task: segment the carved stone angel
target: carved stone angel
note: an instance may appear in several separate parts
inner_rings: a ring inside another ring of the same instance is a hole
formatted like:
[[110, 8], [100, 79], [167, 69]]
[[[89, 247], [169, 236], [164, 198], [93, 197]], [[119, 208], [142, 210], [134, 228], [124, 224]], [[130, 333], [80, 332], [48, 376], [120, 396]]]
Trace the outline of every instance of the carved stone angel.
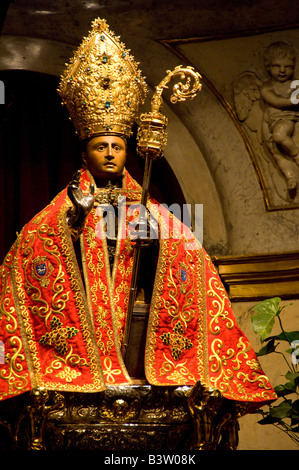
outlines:
[[294, 199], [297, 192], [299, 180], [299, 130], [297, 126], [299, 119], [299, 109], [297, 101], [293, 96], [297, 93], [294, 89], [294, 71], [296, 59], [296, 53], [292, 45], [281, 41], [270, 44], [266, 49], [264, 56], [265, 66], [270, 78], [263, 82], [255, 72], [244, 71], [236, 80], [234, 84], [234, 104], [238, 118], [255, 137], [265, 157], [272, 156], [272, 164], [274, 163], [286, 181], [287, 189], [290, 201]]

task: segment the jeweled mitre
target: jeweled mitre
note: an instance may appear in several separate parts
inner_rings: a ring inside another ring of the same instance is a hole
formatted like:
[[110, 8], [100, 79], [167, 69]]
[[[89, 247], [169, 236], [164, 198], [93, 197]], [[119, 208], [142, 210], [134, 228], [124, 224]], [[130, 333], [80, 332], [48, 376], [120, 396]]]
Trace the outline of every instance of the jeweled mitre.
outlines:
[[137, 63], [125, 46], [114, 33], [110, 31], [106, 21], [99, 18], [93, 21], [91, 31], [81, 44], [70, 61], [61, 77], [58, 92], [67, 108], [76, 131], [81, 140], [92, 136], [110, 133], [118, 135], [131, 136], [132, 127], [137, 116], [139, 107], [143, 104], [147, 91], [145, 80], [142, 76]]

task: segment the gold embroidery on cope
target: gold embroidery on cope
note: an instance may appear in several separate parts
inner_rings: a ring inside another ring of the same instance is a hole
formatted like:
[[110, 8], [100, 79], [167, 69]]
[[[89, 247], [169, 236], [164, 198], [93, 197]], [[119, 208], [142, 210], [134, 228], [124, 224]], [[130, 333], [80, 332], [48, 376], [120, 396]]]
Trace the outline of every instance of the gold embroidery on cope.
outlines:
[[160, 369], [160, 375], [165, 376], [169, 380], [174, 382], [174, 383], [182, 385], [190, 383], [190, 381], [194, 383], [196, 378], [194, 376], [185, 365], [187, 360], [181, 363], [176, 364], [168, 358], [166, 356], [164, 352], [163, 355], [165, 360]]
[[[171, 254], [170, 270], [170, 274], [167, 285], [169, 290], [168, 293], [170, 300], [165, 300], [164, 303], [169, 315], [173, 317], [174, 322], [178, 317], [183, 324], [185, 329], [187, 329], [188, 323], [195, 317], [195, 310], [190, 308], [194, 303], [194, 297], [195, 293], [194, 288], [194, 269], [190, 262], [192, 259], [192, 255], [188, 252], [186, 252], [186, 257], [188, 264], [180, 262], [180, 267], [175, 269], [173, 266], [177, 258], [180, 241], [171, 243], [170, 256]], [[180, 307], [177, 300], [178, 296], [178, 291], [176, 279], [174, 279], [174, 272], [179, 280], [180, 290], [184, 297], [184, 304]]]
[[16, 310], [12, 304], [9, 308], [9, 299], [11, 291], [11, 287], [8, 282], [10, 264], [14, 258], [10, 252], [5, 259], [2, 267], [0, 272], [1, 284], [3, 286], [2, 295], [0, 299], [0, 321], [5, 315], [7, 324], [5, 328], [8, 334], [13, 334], [17, 331], [17, 323], [16, 319], [14, 315]]
[[[46, 325], [48, 319], [51, 314], [50, 307], [48, 303], [43, 297], [40, 288], [35, 284], [30, 281], [30, 275], [32, 275], [33, 266], [32, 265], [33, 248], [32, 247], [35, 239], [36, 231], [31, 231], [29, 235], [24, 239], [22, 244], [20, 248], [22, 255], [22, 266], [24, 270], [25, 281], [24, 283], [25, 291], [32, 300], [32, 306], [29, 307], [31, 313], [36, 315], [40, 318], [44, 320]], [[20, 284], [20, 289], [24, 290], [23, 288]], [[29, 312], [27, 318], [29, 322]]]
[[246, 363], [251, 370], [258, 370], [260, 369], [260, 365], [258, 361], [254, 359], [253, 358], [250, 362], [250, 360], [246, 361]]
[[268, 380], [266, 376], [264, 375], [259, 375], [258, 373], [254, 372], [252, 372], [252, 379], [249, 378], [249, 373], [239, 372], [237, 376], [239, 379], [243, 379], [243, 383], [245, 383], [247, 381], [251, 383], [253, 383], [260, 382], [259, 386], [260, 388], [264, 388], [266, 390], [271, 388], [271, 386], [267, 386]]
[[122, 373], [120, 369], [112, 369], [112, 362], [109, 356], [108, 356], [104, 358], [103, 365], [104, 365], [103, 370], [104, 375], [108, 383], [112, 384], [115, 383], [115, 375], [119, 375]]
[[[36, 235], [42, 243], [43, 250], [51, 257], [55, 258], [55, 263], [58, 267], [51, 283], [51, 288], [53, 293], [50, 305], [46, 302], [37, 286], [32, 284], [29, 279], [29, 271], [34, 279], [38, 280], [39, 284], [43, 287], [48, 287], [50, 281], [50, 277], [54, 270], [52, 263], [48, 260], [46, 256], [40, 256], [36, 258], [31, 262], [33, 252], [32, 245], [34, 241], [33, 236], [24, 241], [28, 241], [26, 248], [24, 246], [24, 260], [23, 264], [26, 282], [25, 286], [27, 294], [30, 295], [34, 305], [30, 309], [32, 313], [37, 315], [41, 318], [45, 319], [46, 326], [51, 313], [63, 315], [63, 311], [70, 295], [69, 291], [66, 292], [64, 287], [65, 281], [64, 274], [62, 270], [59, 250], [56, 244], [54, 244], [53, 238], [56, 234], [54, 229], [43, 223], [36, 231], [30, 231], [29, 235]], [[26, 260], [26, 254], [29, 255]], [[28, 269], [31, 264], [31, 270]]]
[[86, 227], [86, 240], [91, 250], [92, 249], [96, 249], [97, 245], [97, 243], [95, 239], [96, 238], [96, 234], [95, 230], [91, 227]]
[[[102, 216], [103, 208], [98, 205], [97, 210], [93, 210], [90, 215], [90, 227], [88, 225], [83, 235], [87, 243], [82, 257], [84, 273], [88, 288], [86, 294], [91, 315], [95, 315], [95, 332], [96, 344], [103, 355], [109, 355], [113, 347], [115, 348], [119, 363], [121, 367], [120, 372], [124, 374], [128, 382], [131, 382], [123, 363], [117, 331], [122, 313], [120, 313], [117, 305], [115, 305], [115, 283], [116, 273], [123, 261], [120, 256], [121, 242], [121, 232], [124, 221], [124, 211], [121, 215], [119, 222], [119, 230], [118, 234], [113, 268], [111, 273], [107, 242], [104, 229], [105, 229]], [[112, 328], [101, 331], [99, 324], [104, 325], [108, 328], [108, 324], [105, 319], [106, 315], [111, 315], [112, 321]], [[113, 376], [107, 367], [103, 372], [106, 379], [112, 381]], [[91, 237], [91, 227], [97, 227], [97, 233]], [[100, 302], [107, 311], [98, 308]], [[94, 275], [89, 277], [88, 269]], [[121, 291], [117, 292], [116, 299]], [[107, 340], [104, 339], [107, 333]]]
[[[182, 281], [180, 288], [181, 292], [185, 295], [184, 299], [184, 303], [180, 310], [180, 319], [184, 324], [184, 326], [187, 330], [188, 324], [195, 316], [195, 310], [191, 308], [195, 302], [195, 280], [193, 260], [192, 254], [186, 250], [186, 259], [188, 262], [188, 264], [184, 263], [180, 263], [180, 277]], [[184, 288], [182, 291], [182, 283], [184, 283]]]
[[118, 331], [119, 345], [123, 344], [124, 338], [124, 331], [123, 327], [126, 315], [126, 307], [128, 303], [126, 298], [125, 300], [124, 303], [124, 307], [123, 309], [120, 305], [116, 306], [115, 312], [116, 316], [116, 324]]
[[8, 390], [8, 395], [13, 394], [13, 390], [18, 391], [24, 389], [28, 385], [28, 381], [26, 377], [22, 374], [23, 370], [22, 362], [24, 361], [25, 357], [21, 352], [23, 345], [21, 339], [16, 336], [14, 336], [9, 340], [9, 344], [12, 348], [14, 354], [7, 353], [5, 356], [5, 364], [9, 364], [9, 368], [7, 372], [4, 369], [0, 371], [0, 378], [7, 381], [9, 387]]
[[197, 356], [198, 370], [199, 377], [202, 383], [209, 384], [209, 373], [208, 358], [207, 325], [207, 314], [205, 290], [205, 279], [204, 258], [202, 249], [199, 247], [198, 255], [195, 261], [196, 272], [195, 273], [195, 288], [197, 293], [198, 299], [198, 318], [197, 323], [198, 327], [197, 344], [196, 352]]
[[64, 257], [67, 269], [68, 276], [69, 276], [78, 313], [82, 335], [85, 345], [88, 358], [88, 366], [93, 377], [93, 383], [84, 385], [78, 388], [81, 390], [99, 390], [104, 388], [105, 381], [103, 376], [100, 358], [98, 354], [96, 340], [92, 337], [91, 332], [93, 329], [93, 322], [91, 316], [90, 310], [86, 301], [86, 296], [76, 259], [70, 234], [69, 233], [66, 218], [66, 214], [68, 206], [66, 202], [65, 207], [61, 207], [60, 216], [58, 222], [59, 235], [62, 241], [61, 246], [61, 252]]
[[224, 289], [221, 285], [219, 281], [216, 277], [211, 277], [209, 281], [209, 289], [206, 294], [214, 299], [212, 302], [213, 310], [209, 310], [209, 314], [212, 319], [209, 324], [209, 329], [212, 334], [216, 335], [220, 333], [222, 328], [219, 325], [220, 320], [226, 323], [226, 327], [231, 330], [234, 326], [234, 323], [232, 319], [228, 318], [229, 312], [225, 308], [225, 302], [227, 301], [227, 297]]
[[179, 304], [177, 300], [178, 292], [176, 283], [173, 277], [173, 264], [175, 259], [178, 254], [178, 248], [179, 242], [172, 242], [169, 250], [170, 260], [171, 258], [170, 265], [170, 273], [167, 284], [169, 300], [163, 298], [165, 307], [167, 309], [168, 313], [174, 320], [178, 317], [179, 313]]
[[[103, 355], [109, 355], [110, 351], [113, 346], [113, 331], [110, 327], [108, 322], [106, 319], [108, 312], [103, 306], [98, 306], [97, 315], [96, 315], [98, 327], [96, 329], [97, 344]], [[108, 337], [108, 338], [106, 345], [102, 339], [103, 334], [103, 330], [107, 330], [106, 333]]]
[[68, 366], [66, 366], [63, 371], [60, 371], [57, 375], [56, 373], [56, 377], [58, 377], [65, 380], [65, 381], [69, 383], [71, 382], [78, 377], [82, 375], [81, 372], [77, 371], [74, 369], [72, 369]]
[[[12, 285], [12, 291], [19, 325], [21, 332], [21, 336], [23, 339], [23, 346], [26, 358], [31, 381], [31, 386], [36, 387], [40, 386], [40, 372], [41, 368], [37, 353], [37, 349], [30, 321], [30, 316], [25, 302], [26, 296], [22, 277], [19, 271], [19, 267], [17, 261], [17, 256], [15, 258], [11, 273]], [[22, 247], [21, 242], [23, 231], [22, 231], [17, 240], [16, 245], [16, 252], [19, 248], [22, 254]], [[25, 260], [26, 250], [23, 254], [23, 260]]]
[[162, 294], [164, 285], [164, 278], [167, 268], [166, 259], [168, 250], [167, 243], [161, 238], [160, 245], [160, 250], [157, 265], [157, 273], [153, 287], [152, 300], [152, 306], [149, 315], [149, 321], [150, 329], [148, 333], [145, 352], [146, 358], [145, 362], [146, 366], [146, 372], [150, 382], [154, 384], [157, 382], [156, 377], [155, 365], [156, 359], [156, 344], [158, 338], [156, 332], [159, 325], [160, 315], [160, 311], [163, 306]]
[[41, 223], [45, 216], [46, 217], [50, 212], [51, 211], [43, 210], [41, 213], [36, 216], [32, 222], [34, 224], [40, 225], [39, 224]]
[[[52, 374], [54, 370], [62, 369], [63, 365], [64, 365], [68, 367], [70, 366], [67, 366], [68, 361], [71, 366], [76, 366], [80, 367], [85, 366], [89, 367], [89, 365], [86, 359], [82, 358], [77, 354], [73, 354], [73, 349], [71, 345], [69, 347], [69, 351], [66, 357], [59, 357], [57, 354], [53, 353], [54, 358], [55, 358], [47, 368], [45, 374]], [[60, 375], [56, 375], [57, 378]]]
[[219, 339], [215, 339], [212, 343], [211, 348], [213, 354], [210, 355], [209, 359], [212, 363], [211, 368], [212, 373], [219, 374], [215, 377], [211, 377], [210, 380], [214, 387], [219, 389], [220, 391], [225, 392], [230, 388], [230, 382], [233, 378], [234, 374], [230, 369], [226, 368], [228, 360], [232, 359], [235, 355], [235, 351], [231, 348], [228, 348], [226, 352], [220, 352], [223, 346], [223, 342]]
[[242, 359], [241, 356], [245, 357], [244, 358], [244, 360], [248, 358], [248, 354], [247, 353], [251, 350], [251, 346], [249, 343], [246, 345], [243, 337], [240, 337], [237, 345], [238, 351], [236, 355], [236, 358], [231, 361], [236, 364], [235, 367], [232, 368], [235, 370], [239, 370], [242, 363]]

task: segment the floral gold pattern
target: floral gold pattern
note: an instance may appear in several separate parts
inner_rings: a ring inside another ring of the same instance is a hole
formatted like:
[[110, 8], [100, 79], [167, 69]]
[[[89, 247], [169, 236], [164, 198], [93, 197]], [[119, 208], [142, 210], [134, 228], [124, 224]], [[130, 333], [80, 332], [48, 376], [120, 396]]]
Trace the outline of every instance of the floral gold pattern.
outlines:
[[103, 362], [104, 367], [103, 369], [105, 378], [109, 384], [113, 384], [116, 382], [115, 377], [122, 374], [122, 371], [119, 369], [113, 369], [113, 366], [111, 358], [109, 356], [105, 357], [105, 358]]
[[160, 370], [160, 374], [167, 377], [171, 384], [172, 383], [183, 385], [188, 384], [193, 381], [195, 384], [195, 378], [186, 365], [187, 361], [180, 363], [176, 364], [168, 358], [163, 353], [164, 361]]
[[78, 371], [74, 369], [72, 369], [68, 366], [66, 366], [63, 371], [60, 371], [57, 375], [56, 373], [56, 377], [58, 377], [65, 380], [65, 381], [69, 383], [71, 382], [81, 375], [81, 372]]

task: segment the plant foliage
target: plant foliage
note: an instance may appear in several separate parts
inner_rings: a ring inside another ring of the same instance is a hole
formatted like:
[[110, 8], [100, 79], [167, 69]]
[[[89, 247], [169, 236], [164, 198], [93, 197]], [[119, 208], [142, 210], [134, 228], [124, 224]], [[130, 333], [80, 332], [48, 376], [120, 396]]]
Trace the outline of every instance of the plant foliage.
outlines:
[[[281, 300], [278, 296], [263, 301], [256, 305], [253, 309], [251, 320], [252, 329], [260, 338], [262, 345], [261, 349], [257, 352], [257, 356], [263, 356], [269, 354], [279, 354], [283, 356], [286, 366], [285, 380], [283, 384], [278, 384], [274, 389], [278, 397], [283, 399], [278, 405], [270, 404], [266, 410], [262, 409], [256, 411], [262, 414], [263, 418], [258, 422], [261, 424], [271, 424], [283, 431], [299, 446], [299, 373], [298, 369], [299, 359], [299, 331], [285, 331], [281, 319], [281, 313], [286, 306], [280, 306]], [[274, 327], [275, 323], [279, 324], [280, 330], [279, 334], [270, 336]], [[281, 344], [287, 348], [282, 352], [277, 350], [278, 345]], [[292, 393], [292, 398], [288, 397]]]

